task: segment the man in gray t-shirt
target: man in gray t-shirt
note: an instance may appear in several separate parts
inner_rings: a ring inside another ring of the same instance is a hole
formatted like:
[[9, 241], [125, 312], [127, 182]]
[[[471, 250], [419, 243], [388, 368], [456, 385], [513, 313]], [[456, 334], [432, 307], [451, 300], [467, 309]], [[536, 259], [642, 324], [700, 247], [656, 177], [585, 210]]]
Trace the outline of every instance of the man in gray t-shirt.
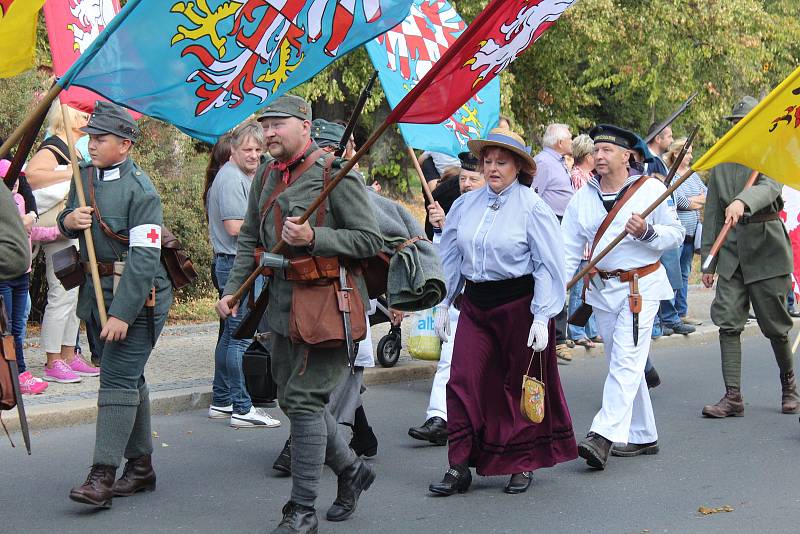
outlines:
[[[219, 170], [209, 190], [207, 199], [209, 232], [214, 252], [214, 268], [219, 287], [225, 286], [233, 266], [237, 249], [237, 239], [246, 213], [250, 188], [261, 161], [264, 144], [263, 128], [256, 122], [249, 122], [238, 127], [233, 133], [231, 139], [231, 158]], [[215, 351], [215, 369], [209, 418], [230, 418], [230, 427], [265, 428], [279, 426], [280, 422], [260, 408], [255, 408], [246, 389], [242, 369], [242, 356], [249, 344], [249, 340], [237, 340], [232, 337], [247, 312], [245, 296], [238, 314], [225, 320], [223, 329]]]

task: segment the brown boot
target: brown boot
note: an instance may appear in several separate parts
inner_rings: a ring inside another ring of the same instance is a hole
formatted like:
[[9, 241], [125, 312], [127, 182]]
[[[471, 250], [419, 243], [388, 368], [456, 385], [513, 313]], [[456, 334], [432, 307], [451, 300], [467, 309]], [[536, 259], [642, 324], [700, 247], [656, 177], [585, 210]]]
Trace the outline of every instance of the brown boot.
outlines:
[[739, 387], [726, 386], [726, 393], [720, 401], [713, 405], [706, 405], [701, 412], [704, 416], [712, 418], [723, 418], [731, 416], [740, 417], [744, 416], [744, 406]]
[[782, 413], [789, 414], [794, 414], [800, 412], [800, 397], [797, 392], [794, 372], [793, 370], [779, 376], [780, 377], [782, 388]]
[[116, 472], [116, 467], [106, 465], [96, 464], [91, 467], [88, 477], [83, 485], [74, 488], [70, 491], [69, 498], [74, 501], [86, 504], [107, 508], [111, 506], [113, 494], [112, 486], [113, 488]]
[[124, 497], [131, 496], [140, 491], [154, 491], [156, 486], [156, 476], [152, 466], [150, 454], [137, 458], [128, 460], [125, 465], [122, 476], [113, 485], [113, 495], [117, 497]]

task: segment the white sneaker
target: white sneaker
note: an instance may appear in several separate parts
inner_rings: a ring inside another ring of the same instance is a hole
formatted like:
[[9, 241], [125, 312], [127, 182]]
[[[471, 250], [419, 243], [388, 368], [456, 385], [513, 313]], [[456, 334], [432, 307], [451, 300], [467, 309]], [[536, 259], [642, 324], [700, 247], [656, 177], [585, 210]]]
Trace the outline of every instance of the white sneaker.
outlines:
[[230, 426], [234, 428], [273, 428], [281, 425], [280, 421], [270, 416], [266, 411], [261, 408], [251, 407], [250, 411], [246, 414], [241, 414], [231, 413]]
[[232, 404], [225, 406], [217, 406], [213, 405], [209, 405], [208, 416], [211, 419], [221, 419], [230, 417], [233, 413], [233, 406]]

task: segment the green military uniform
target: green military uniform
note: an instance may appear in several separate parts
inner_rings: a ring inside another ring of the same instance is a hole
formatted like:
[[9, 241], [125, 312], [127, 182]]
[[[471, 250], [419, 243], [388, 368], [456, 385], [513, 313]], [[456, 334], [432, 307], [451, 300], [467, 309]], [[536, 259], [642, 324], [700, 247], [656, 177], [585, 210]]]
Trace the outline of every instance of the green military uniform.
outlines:
[[[93, 465], [118, 467], [123, 456], [129, 459], [148, 457], [152, 452], [149, 392], [144, 376], [144, 368], [152, 350], [153, 342], [165, 324], [173, 296], [171, 283], [160, 259], [163, 216], [160, 198], [147, 174], [128, 157], [122, 163], [106, 169], [98, 169], [90, 165], [81, 166], [85, 199], [90, 203], [92, 188], [96, 206], [104, 222], [113, 232], [129, 239], [128, 245], [110, 237], [101, 229], [96, 212], [92, 219], [91, 233], [98, 262], [106, 273], [100, 278], [108, 316], [117, 318], [129, 324], [125, 340], [107, 343], [100, 340], [101, 325], [88, 263], [84, 231], [72, 232], [64, 226], [64, 220], [78, 205], [74, 182], [67, 200], [67, 207], [58, 216], [58, 225], [63, 236], [80, 239], [81, 260], [86, 263], [85, 283], [80, 289], [77, 313], [99, 342], [100, 364], [100, 384]], [[107, 126], [107, 120], [128, 120], [134, 129], [135, 123], [125, 111], [115, 105], [99, 102], [85, 131], [94, 134], [112, 133], [134, 140], [138, 132], [117, 131], [116, 126]], [[107, 274], [108, 265], [125, 261], [124, 269], [115, 292], [113, 277]], [[157, 292], [151, 320], [144, 304], [153, 286]]]
[[[788, 234], [777, 214], [783, 209], [782, 186], [764, 175], [759, 175], [753, 186], [745, 190], [744, 186], [753, 171], [739, 164], [725, 163], [714, 168], [709, 176], [702, 241], [702, 257], [707, 258], [713, 244], [725, 223], [725, 211], [732, 202], [739, 200], [745, 205], [744, 215], [732, 229], [718, 254], [715, 269], [719, 277], [711, 314], [713, 322], [718, 325], [723, 377], [727, 392], [717, 404], [704, 406], [703, 416], [716, 418], [744, 415], [744, 403], [741, 393], [741, 335], [752, 303], [761, 331], [770, 341], [780, 372], [782, 413], [800, 412], [800, 396], [797, 391], [794, 373], [793, 354], [789, 345], [788, 333], [792, 326], [792, 320], [786, 307], [786, 297], [791, 288], [790, 274], [793, 269], [792, 251]], [[739, 121], [759, 104], [754, 97], [744, 96], [734, 107], [727, 120]]]
[[6, 281], [22, 276], [30, 266], [30, 248], [28, 237], [18, 212], [17, 207], [9, 190], [4, 184], [0, 184], [0, 227], [2, 231], [0, 235], [0, 281]]
[[[326, 408], [331, 393], [343, 378], [347, 368], [347, 348], [318, 349], [292, 342], [289, 336], [289, 317], [294, 283], [287, 281], [283, 272], [277, 271], [268, 285], [269, 297], [267, 317], [272, 336], [272, 372], [278, 388], [278, 404], [290, 419], [292, 444], [291, 467], [293, 482], [291, 501], [284, 509], [284, 520], [275, 532], [296, 532], [285, 525], [293, 524], [303, 532], [315, 531], [316, 517], [313, 509], [323, 462], [340, 476], [350, 477], [349, 487], [358, 486], [357, 494], [370, 484], [375, 474], [357, 459], [337, 430], [338, 425]], [[237, 257], [222, 295], [232, 295], [256, 267], [253, 250], [260, 246], [270, 250], [280, 239], [275, 226], [275, 211], [278, 206], [282, 217], [301, 216], [323, 190], [324, 159], [320, 158], [305, 172], [290, 183], [262, 215], [261, 211], [279, 182], [318, 148], [311, 142], [297, 161], [284, 163], [289, 169], [277, 169], [278, 162], [261, 164], [249, 194], [247, 213], [238, 237]], [[354, 172], [345, 177], [330, 194], [323, 226], [314, 226], [313, 247], [286, 247], [283, 252], [287, 257], [316, 256], [360, 259], [375, 256], [383, 242], [361, 178]], [[265, 109], [259, 119], [291, 117], [311, 122], [310, 105], [300, 98], [288, 95], [280, 98]], [[365, 282], [359, 274], [351, 273], [353, 281], [366, 305], [368, 297]], [[346, 518], [355, 506], [353, 501], [336, 521]], [[316, 219], [316, 212], [308, 219], [312, 224]], [[302, 509], [301, 516], [294, 515], [298, 508]], [[336, 502], [328, 513], [330, 519]]]

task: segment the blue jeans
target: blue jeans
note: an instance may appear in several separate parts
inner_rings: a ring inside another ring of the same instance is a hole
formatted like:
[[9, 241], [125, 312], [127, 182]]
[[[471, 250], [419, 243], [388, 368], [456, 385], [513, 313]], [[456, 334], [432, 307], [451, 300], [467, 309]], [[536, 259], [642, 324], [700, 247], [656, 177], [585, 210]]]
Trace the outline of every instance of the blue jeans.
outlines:
[[29, 308], [29, 274], [27, 273], [20, 277], [2, 282], [0, 282], [0, 294], [3, 298], [6, 314], [10, 323], [8, 326], [14, 339], [16, 361], [21, 374], [26, 368], [24, 359], [23, 346], [26, 330], [26, 325]]
[[[595, 316], [591, 315], [586, 325], [582, 327], [568, 324], [568, 333], [567, 338], [575, 341], [584, 338], [595, 338], [598, 334]], [[569, 296], [568, 317], [572, 315], [580, 306], [582, 302], [583, 279], [581, 279], [571, 288]], [[588, 261], [582, 260], [575, 274], [585, 267]]]
[[685, 242], [681, 248], [680, 259], [680, 267], [682, 279], [682, 285], [680, 289], [675, 290], [675, 308], [679, 316], [684, 318], [688, 313], [688, 282], [691, 271], [694, 252], [694, 238], [692, 235], [690, 242]]
[[[252, 404], [249, 394], [246, 389], [242, 367], [242, 356], [250, 344], [250, 340], [239, 340], [232, 338], [235, 332], [248, 312], [247, 301], [249, 296], [245, 294], [241, 300], [239, 309], [236, 317], [232, 316], [225, 320], [222, 334], [218, 341], [215, 352], [215, 370], [212, 388], [212, 403], [216, 406], [227, 406], [232, 404], [234, 412], [238, 414], [244, 414], [250, 411]], [[228, 255], [216, 257], [215, 265], [216, 277], [220, 287], [225, 287], [236, 257]], [[260, 278], [256, 283], [256, 292], [260, 290]]]

